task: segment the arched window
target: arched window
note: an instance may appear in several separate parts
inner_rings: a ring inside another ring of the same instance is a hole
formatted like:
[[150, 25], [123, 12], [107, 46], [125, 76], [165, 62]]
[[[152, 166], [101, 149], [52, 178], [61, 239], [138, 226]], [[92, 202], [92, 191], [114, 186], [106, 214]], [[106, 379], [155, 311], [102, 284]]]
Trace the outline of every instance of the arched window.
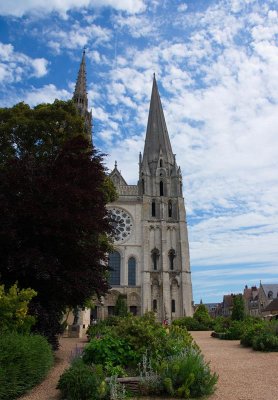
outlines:
[[173, 209], [172, 202], [170, 199], [168, 202], [168, 217], [171, 218], [172, 216], [172, 211]]
[[109, 258], [108, 265], [110, 269], [110, 277], [109, 281], [110, 285], [120, 285], [120, 281], [121, 257], [119, 252], [116, 251], [109, 254]]
[[163, 167], [163, 162], [161, 158], [160, 161], [160, 167]]
[[171, 309], [172, 313], [175, 313], [176, 312], [175, 301], [173, 298], [171, 304]]
[[155, 200], [152, 200], [151, 213], [152, 217], [155, 217], [156, 215], [156, 205]]
[[158, 265], [159, 251], [157, 248], [154, 248], [151, 253], [152, 260], [153, 264], [153, 270], [157, 270], [158, 269]]
[[164, 186], [163, 181], [160, 181], [160, 196], [164, 196]]
[[136, 261], [134, 257], [130, 257], [128, 261], [128, 285], [131, 286], [135, 286], [136, 284]]
[[173, 249], [171, 249], [168, 254], [169, 258], [169, 264], [170, 270], [174, 270], [174, 259], [176, 256], [175, 250]]
[[270, 291], [268, 293], [268, 298], [271, 299], [273, 298], [273, 293], [274, 292]]
[[153, 311], [156, 312], [157, 310], [157, 301], [155, 298], [153, 301]]

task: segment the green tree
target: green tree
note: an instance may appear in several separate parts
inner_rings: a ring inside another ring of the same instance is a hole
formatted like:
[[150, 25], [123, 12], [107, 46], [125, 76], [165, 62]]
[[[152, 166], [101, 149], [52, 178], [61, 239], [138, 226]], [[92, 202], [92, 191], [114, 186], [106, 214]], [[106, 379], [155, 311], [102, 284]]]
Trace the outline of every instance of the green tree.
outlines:
[[32, 109], [23, 102], [11, 108], [0, 109], [0, 247], [1, 281], [10, 286], [16, 279], [21, 287], [31, 287], [39, 293], [30, 303], [30, 311], [36, 318], [35, 329], [46, 336], [57, 348], [57, 335], [62, 332], [61, 322], [62, 316], [67, 307], [82, 306], [90, 297], [104, 295], [109, 288], [108, 281], [107, 253], [111, 250], [111, 239], [112, 229], [106, 207], [106, 202], [115, 200], [115, 189], [107, 177], [103, 162], [103, 155], [91, 146], [83, 135], [83, 121], [77, 112], [72, 102], [56, 101], [52, 104], [42, 104]]
[[127, 295], [119, 294], [116, 301], [115, 308], [115, 315], [120, 316], [122, 317], [127, 316], [128, 312], [126, 296]]
[[239, 321], [244, 320], [245, 314], [244, 306], [244, 302], [243, 298], [241, 294], [240, 294], [233, 296], [233, 304], [231, 318], [232, 320], [236, 320]]
[[35, 319], [28, 314], [29, 301], [38, 294], [35, 291], [29, 288], [20, 290], [16, 283], [7, 290], [5, 290], [5, 285], [0, 285], [0, 333], [7, 332], [17, 332], [22, 333], [29, 332], [31, 326], [35, 323]]
[[211, 325], [212, 321], [212, 319], [209, 314], [208, 310], [204, 304], [200, 304], [196, 310], [193, 316], [193, 318], [203, 325], [207, 326]]

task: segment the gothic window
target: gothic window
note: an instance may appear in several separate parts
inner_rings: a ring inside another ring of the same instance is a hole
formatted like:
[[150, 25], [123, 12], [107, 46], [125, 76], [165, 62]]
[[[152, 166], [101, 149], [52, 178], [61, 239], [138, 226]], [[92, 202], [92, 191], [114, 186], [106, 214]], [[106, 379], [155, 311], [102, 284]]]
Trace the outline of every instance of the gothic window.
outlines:
[[156, 312], [157, 312], [157, 301], [155, 298], [153, 301], [153, 311]]
[[169, 262], [170, 270], [174, 270], [174, 259], [176, 256], [176, 254], [174, 249], [171, 249], [168, 254], [169, 258]]
[[145, 194], [145, 182], [143, 178], [142, 181], [142, 194]]
[[153, 265], [153, 270], [157, 270], [158, 269], [158, 265], [159, 251], [157, 248], [154, 248], [151, 253]]
[[156, 215], [156, 205], [155, 200], [152, 200], [152, 207], [151, 205], [152, 209], [152, 217], [155, 217]]
[[273, 298], [273, 293], [274, 292], [270, 291], [268, 293], [268, 298], [271, 299]]
[[120, 285], [120, 273], [121, 261], [121, 257], [119, 252], [116, 251], [109, 254], [109, 258], [108, 265], [110, 269], [110, 277], [109, 281], [110, 285]]
[[136, 284], [136, 261], [134, 257], [130, 257], [128, 261], [128, 285], [131, 286], [135, 286]]
[[160, 196], [164, 196], [164, 186], [163, 181], [160, 181]]
[[161, 158], [160, 161], [160, 167], [163, 167], [163, 162]]
[[112, 316], [115, 315], [115, 306], [108, 306], [108, 316]]
[[172, 202], [173, 201], [169, 200], [168, 205], [168, 217], [171, 218], [172, 217], [172, 213], [173, 209]]
[[171, 304], [171, 309], [172, 313], [175, 313], [176, 312], [175, 301], [173, 298]]

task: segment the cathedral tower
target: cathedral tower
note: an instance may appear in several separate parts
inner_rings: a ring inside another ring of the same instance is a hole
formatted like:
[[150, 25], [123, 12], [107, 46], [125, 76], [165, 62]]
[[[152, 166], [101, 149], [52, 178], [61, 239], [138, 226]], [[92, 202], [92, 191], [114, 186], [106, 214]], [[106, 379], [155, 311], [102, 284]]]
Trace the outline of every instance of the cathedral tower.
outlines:
[[84, 128], [87, 139], [91, 142], [92, 140], [92, 112], [88, 112], [88, 99], [87, 95], [86, 76], [86, 69], [85, 50], [83, 50], [83, 54], [80, 66], [73, 96], [73, 101], [77, 109], [80, 114], [85, 120], [85, 124]]
[[143, 157], [139, 156], [139, 178], [138, 185], [128, 185], [121, 174], [116, 164], [110, 176], [117, 189], [119, 197], [116, 202], [108, 205], [114, 220], [117, 233], [114, 240], [115, 250], [109, 257], [109, 265], [111, 269], [110, 282], [112, 289], [105, 299], [103, 305], [101, 318], [113, 313], [116, 298], [120, 294], [125, 295], [130, 311], [136, 314], [142, 314], [147, 311], [154, 311], [161, 322], [166, 319], [170, 321], [180, 316], [192, 316], [192, 291], [187, 228], [185, 207], [182, 195], [182, 180], [181, 171], [177, 164], [172, 150], [156, 80], [154, 76]]

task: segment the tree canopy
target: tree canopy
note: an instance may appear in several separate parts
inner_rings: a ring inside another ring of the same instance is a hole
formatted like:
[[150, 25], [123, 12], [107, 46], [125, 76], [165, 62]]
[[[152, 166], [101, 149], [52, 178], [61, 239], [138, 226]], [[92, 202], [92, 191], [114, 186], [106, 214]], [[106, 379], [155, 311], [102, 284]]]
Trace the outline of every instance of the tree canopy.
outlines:
[[112, 230], [105, 204], [115, 199], [115, 189], [106, 176], [103, 164], [103, 155], [98, 153], [88, 142], [83, 135], [83, 120], [78, 114], [72, 102], [56, 101], [52, 104], [42, 104], [32, 109], [22, 102], [11, 108], [0, 109], [0, 246], [1, 282], [10, 285], [17, 281], [20, 287], [34, 289], [38, 294], [31, 302], [30, 309], [37, 318], [37, 328], [50, 337], [56, 323], [56, 333], [59, 333], [60, 319], [66, 307], [80, 306], [93, 295], [102, 295], [108, 290], [106, 257], [111, 247], [110, 235]]

